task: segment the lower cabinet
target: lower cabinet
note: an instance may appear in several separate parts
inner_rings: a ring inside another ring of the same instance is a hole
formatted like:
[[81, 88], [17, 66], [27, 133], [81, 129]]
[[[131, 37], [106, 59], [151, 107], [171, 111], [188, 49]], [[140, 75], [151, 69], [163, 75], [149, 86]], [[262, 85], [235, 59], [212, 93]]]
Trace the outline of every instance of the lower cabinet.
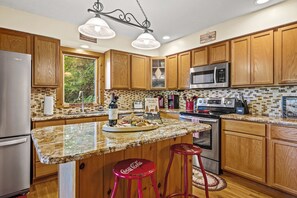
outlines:
[[268, 149], [269, 153], [268, 158], [269, 171], [268, 178], [268, 184], [273, 187], [288, 192], [297, 196], [297, 128], [284, 127], [272, 125], [269, 128], [269, 145]]
[[179, 119], [179, 113], [174, 113], [160, 112], [161, 119], [162, 118], [177, 119]]

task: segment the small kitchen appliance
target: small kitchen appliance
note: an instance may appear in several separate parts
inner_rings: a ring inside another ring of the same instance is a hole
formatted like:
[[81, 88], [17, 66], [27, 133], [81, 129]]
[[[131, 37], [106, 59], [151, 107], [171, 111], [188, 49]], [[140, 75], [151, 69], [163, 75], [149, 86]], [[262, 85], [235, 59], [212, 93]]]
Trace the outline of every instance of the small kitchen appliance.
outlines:
[[159, 108], [165, 108], [164, 100], [164, 96], [160, 95], [158, 95], [154, 97], [158, 98]]
[[133, 104], [133, 109], [144, 109], [143, 102], [144, 101], [134, 101]]
[[179, 107], [179, 95], [168, 95], [168, 109], [178, 109]]
[[[236, 98], [197, 98], [197, 104], [196, 111], [190, 112], [180, 112], [180, 120], [203, 123], [211, 125], [211, 129], [207, 131], [193, 134], [193, 144], [200, 147], [204, 150], [201, 155], [203, 164], [205, 169], [216, 174], [220, 174], [220, 129], [221, 121], [220, 116], [224, 114], [235, 113], [236, 111]], [[193, 159], [193, 164], [198, 167], [198, 160], [196, 156]]]

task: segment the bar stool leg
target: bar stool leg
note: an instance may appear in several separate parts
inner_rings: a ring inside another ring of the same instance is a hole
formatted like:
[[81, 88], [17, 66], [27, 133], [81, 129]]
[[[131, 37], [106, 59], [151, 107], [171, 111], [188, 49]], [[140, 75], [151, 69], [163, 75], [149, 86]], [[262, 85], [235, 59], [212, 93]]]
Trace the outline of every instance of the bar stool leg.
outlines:
[[119, 181], [119, 177], [115, 176], [115, 180], [114, 187], [112, 193], [111, 198], [115, 198], [116, 196], [116, 194], [118, 186]]
[[142, 189], [142, 183], [141, 179], [138, 179], [138, 198], [143, 198]]
[[188, 159], [187, 155], [184, 155], [184, 187], [185, 189], [184, 194], [185, 198], [188, 198]]
[[157, 184], [153, 173], [151, 176], [152, 187], [153, 186], [155, 193], [156, 198], [160, 198], [160, 195], [158, 191]]
[[129, 178], [128, 183], [128, 187], [127, 194], [127, 198], [130, 198], [131, 196], [131, 182], [132, 182]]
[[197, 155], [201, 171], [204, 179], [205, 187], [205, 194], [206, 198], [209, 198], [208, 185], [208, 183], [206, 173], [202, 163], [201, 156], [199, 155]]
[[163, 198], [167, 198], [166, 197], [167, 183], [170, 170], [173, 160], [174, 156], [174, 154], [171, 150], [170, 152], [170, 159], [167, 169], [165, 177], [164, 189], [163, 194]]

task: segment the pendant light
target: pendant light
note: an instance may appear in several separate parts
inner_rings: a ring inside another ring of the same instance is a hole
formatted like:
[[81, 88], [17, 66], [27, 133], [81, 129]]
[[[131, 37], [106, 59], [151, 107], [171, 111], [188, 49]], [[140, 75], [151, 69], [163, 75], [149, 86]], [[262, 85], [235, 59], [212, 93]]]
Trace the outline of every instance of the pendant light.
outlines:
[[[88, 12], [91, 12], [95, 14], [95, 17], [91, 18], [83, 25], [79, 26], [78, 31], [82, 34], [93, 38], [102, 39], [109, 39], [114, 38], [116, 34], [102, 18], [101, 20], [101, 16], [103, 16], [120, 23], [139, 28], [145, 31], [141, 34], [140, 34], [136, 40], [131, 43], [134, 48], [145, 50], [150, 50], [159, 48], [162, 45], [154, 37], [151, 33], [154, 31], [150, 28], [151, 24], [138, 0], [136, 1], [143, 14], [145, 18], [144, 22], [139, 22], [136, 18], [132, 13], [126, 13], [120, 9], [116, 9], [112, 11], [108, 12], [103, 11], [104, 7], [100, 0], [96, 0], [93, 6], [93, 9], [88, 9]], [[113, 15], [119, 15], [117, 17]]]
[[78, 31], [82, 34], [93, 38], [102, 39], [109, 39], [114, 38], [116, 34], [115, 33], [109, 26], [105, 21], [98, 16], [95, 16], [87, 21], [86, 23], [80, 26], [79, 25]]
[[132, 46], [137, 49], [146, 50], [151, 50], [159, 48], [161, 46], [160, 42], [157, 41], [152, 34], [151, 34], [146, 31], [144, 33], [140, 34], [137, 38], [137, 39], [132, 42]]

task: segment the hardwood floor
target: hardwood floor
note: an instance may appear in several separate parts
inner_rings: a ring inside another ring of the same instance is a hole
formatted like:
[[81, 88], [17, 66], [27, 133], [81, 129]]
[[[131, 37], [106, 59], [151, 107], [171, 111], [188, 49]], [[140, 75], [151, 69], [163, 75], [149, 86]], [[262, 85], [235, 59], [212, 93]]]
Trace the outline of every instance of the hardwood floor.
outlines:
[[[227, 181], [227, 188], [221, 191], [210, 192], [210, 198], [296, 198], [296, 196], [292, 196], [270, 188], [265, 186], [242, 178], [229, 173], [225, 173], [221, 176]], [[57, 179], [52, 180], [34, 185], [30, 190], [30, 193], [28, 194], [28, 198], [58, 198], [58, 194], [57, 190], [58, 188], [58, 184]], [[200, 197], [204, 197], [204, 192], [200, 189], [194, 187], [193, 190], [194, 194]]]

